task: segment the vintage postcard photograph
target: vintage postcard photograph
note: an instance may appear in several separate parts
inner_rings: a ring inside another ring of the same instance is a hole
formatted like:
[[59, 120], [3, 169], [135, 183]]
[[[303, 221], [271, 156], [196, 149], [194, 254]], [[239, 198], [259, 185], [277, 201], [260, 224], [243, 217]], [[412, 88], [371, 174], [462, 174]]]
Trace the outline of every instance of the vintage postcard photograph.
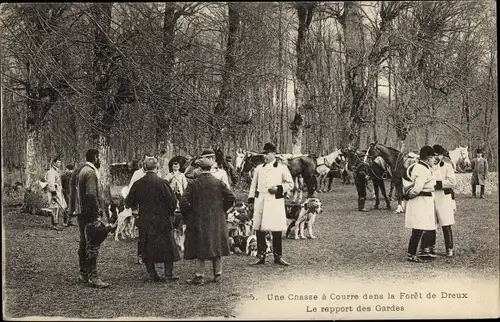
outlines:
[[2, 315], [5, 320], [366, 320], [500, 318], [500, 243], [499, 238], [497, 8], [495, 0], [449, 1], [293, 1], [271, 2], [92, 2], [33, 3], [13, 2], [0, 3], [0, 65], [2, 212]]

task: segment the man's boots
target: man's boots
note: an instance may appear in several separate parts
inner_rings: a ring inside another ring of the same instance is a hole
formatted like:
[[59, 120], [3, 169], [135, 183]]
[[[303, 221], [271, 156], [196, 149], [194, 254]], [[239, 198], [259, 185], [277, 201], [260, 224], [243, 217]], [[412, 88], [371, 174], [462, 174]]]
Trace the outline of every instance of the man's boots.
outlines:
[[97, 257], [87, 259], [88, 267], [88, 277], [89, 275], [88, 281], [88, 285], [97, 288], [106, 288], [111, 284], [103, 282], [99, 276], [98, 277], [96, 266], [97, 261]]
[[258, 230], [257, 232], [256, 230], [257, 243], [257, 247], [258, 253], [257, 257], [259, 258], [257, 262], [253, 263], [253, 265], [260, 265], [265, 264], [265, 260], [267, 247], [266, 240], [266, 233], [267, 232]]
[[365, 201], [366, 199], [361, 197], [359, 198], [358, 199], [358, 211], [366, 212], [369, 211], [369, 210], [365, 208]]
[[447, 225], [449, 226], [443, 226], [442, 228], [444, 237], [446, 252], [446, 256], [448, 257], [452, 257], [454, 256], [453, 243], [453, 237], [451, 225]]
[[144, 263], [148, 274], [150, 278], [153, 282], [159, 282], [160, 280], [160, 278], [156, 271], [155, 264], [151, 262], [147, 261]]

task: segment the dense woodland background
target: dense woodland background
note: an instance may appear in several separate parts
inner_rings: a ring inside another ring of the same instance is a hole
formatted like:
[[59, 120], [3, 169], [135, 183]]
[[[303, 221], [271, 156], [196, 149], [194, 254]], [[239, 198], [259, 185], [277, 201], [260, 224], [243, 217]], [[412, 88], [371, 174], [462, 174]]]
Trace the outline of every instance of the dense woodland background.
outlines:
[[219, 145], [231, 156], [237, 148], [259, 150], [266, 141], [276, 142], [279, 152], [327, 154], [335, 148], [348, 147], [366, 148], [369, 141], [378, 140], [397, 148], [417, 149], [424, 144], [441, 144], [449, 149], [467, 145], [470, 151], [482, 146], [493, 169], [497, 163], [498, 143], [496, 2], [483, 0], [424, 2], [405, 1], [244, 3], [240, 2], [100, 3], [5, 3], [0, 5], [2, 124], [2, 154], [4, 174], [16, 174], [3, 182], [19, 180], [27, 187], [42, 177], [51, 157], [60, 153], [65, 164], [83, 161], [87, 148], [99, 147], [103, 159], [104, 185], [109, 178], [109, 163], [139, 159], [144, 152], [162, 153], [166, 160], [175, 155], [199, 154], [203, 147]]

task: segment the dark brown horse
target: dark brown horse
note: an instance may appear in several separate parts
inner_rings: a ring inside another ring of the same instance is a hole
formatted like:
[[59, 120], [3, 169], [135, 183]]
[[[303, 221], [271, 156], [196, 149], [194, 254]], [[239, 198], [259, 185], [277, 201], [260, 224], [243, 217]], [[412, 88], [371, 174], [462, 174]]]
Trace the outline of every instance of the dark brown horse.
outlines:
[[[345, 149], [344, 152], [347, 157], [348, 167], [352, 169], [356, 167], [359, 163], [364, 162], [366, 156], [366, 161], [369, 165], [369, 175], [372, 182], [374, 188], [375, 200], [375, 209], [378, 209], [380, 202], [379, 192], [381, 193], [386, 203], [386, 208], [390, 210], [390, 200], [388, 197], [386, 192], [385, 181], [388, 177], [387, 169], [381, 167], [379, 163], [375, 162], [374, 161], [376, 157], [375, 152], [374, 154], [371, 147], [369, 151], [357, 151]], [[367, 185], [368, 191], [370, 189]]]
[[[314, 196], [316, 181], [315, 175], [316, 163], [314, 158], [309, 156], [299, 156], [288, 159], [287, 165], [294, 181], [295, 188], [294, 191], [294, 201], [297, 197], [298, 192], [300, 195], [300, 199], [302, 199], [302, 187], [299, 183], [300, 180], [303, 180], [307, 188], [308, 193], [307, 198]], [[244, 158], [241, 173], [241, 177], [246, 177], [249, 181], [253, 175], [253, 171], [257, 165], [264, 163], [264, 154], [259, 154], [247, 153]]]
[[381, 156], [384, 160], [389, 165], [391, 170], [392, 176], [391, 180], [394, 185], [396, 195], [398, 202], [398, 207], [396, 211], [398, 213], [403, 212], [402, 202], [403, 198], [403, 185], [402, 178], [406, 175], [406, 170], [409, 165], [415, 158], [406, 154], [402, 154], [399, 150], [382, 144], [375, 142], [370, 145], [370, 155], [374, 158], [377, 156]]

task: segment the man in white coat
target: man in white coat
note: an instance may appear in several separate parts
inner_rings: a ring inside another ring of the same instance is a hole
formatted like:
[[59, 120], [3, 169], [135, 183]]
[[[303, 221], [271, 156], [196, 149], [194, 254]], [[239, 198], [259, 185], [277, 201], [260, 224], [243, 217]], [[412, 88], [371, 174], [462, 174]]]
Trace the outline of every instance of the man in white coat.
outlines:
[[412, 234], [409, 241], [407, 259], [412, 262], [421, 262], [417, 255], [418, 246], [424, 231], [430, 234], [432, 230], [436, 230], [436, 222], [434, 200], [433, 192], [435, 188], [436, 182], [433, 171], [433, 167], [435, 155], [432, 147], [426, 145], [421, 148], [418, 162], [408, 168], [406, 175], [403, 179], [404, 197], [407, 201], [405, 212], [405, 228], [412, 228]]
[[[446, 153], [445, 149], [440, 145], [434, 145], [433, 149], [436, 155], [436, 160], [434, 168], [434, 177], [436, 181], [434, 196], [435, 210], [439, 225], [442, 227], [444, 238], [446, 253], [447, 257], [452, 257], [454, 255], [452, 230], [451, 226], [455, 223], [454, 214], [456, 207], [455, 201], [452, 198], [452, 190], [456, 184], [455, 172], [452, 164], [443, 157]], [[436, 237], [436, 231], [434, 230], [424, 238], [422, 244], [423, 248], [421, 252], [420, 256], [436, 257], [435, 251]]]
[[54, 230], [60, 230], [59, 225], [59, 215], [63, 213], [67, 207], [66, 201], [63, 197], [61, 179], [60, 170], [62, 163], [59, 156], [53, 158], [51, 168], [47, 172], [45, 178], [47, 182], [47, 195], [48, 199], [49, 207], [52, 211], [52, 226]]
[[283, 266], [290, 266], [282, 257], [282, 232], [287, 230], [284, 195], [293, 189], [294, 185], [293, 179], [287, 166], [276, 160], [276, 148], [274, 144], [267, 142], [264, 146], [265, 163], [257, 166], [252, 181], [249, 193], [248, 203], [254, 205], [253, 228], [256, 232], [258, 253], [259, 258], [255, 265], [265, 264], [266, 248], [266, 231], [272, 231], [272, 242], [274, 259], [274, 263]]

